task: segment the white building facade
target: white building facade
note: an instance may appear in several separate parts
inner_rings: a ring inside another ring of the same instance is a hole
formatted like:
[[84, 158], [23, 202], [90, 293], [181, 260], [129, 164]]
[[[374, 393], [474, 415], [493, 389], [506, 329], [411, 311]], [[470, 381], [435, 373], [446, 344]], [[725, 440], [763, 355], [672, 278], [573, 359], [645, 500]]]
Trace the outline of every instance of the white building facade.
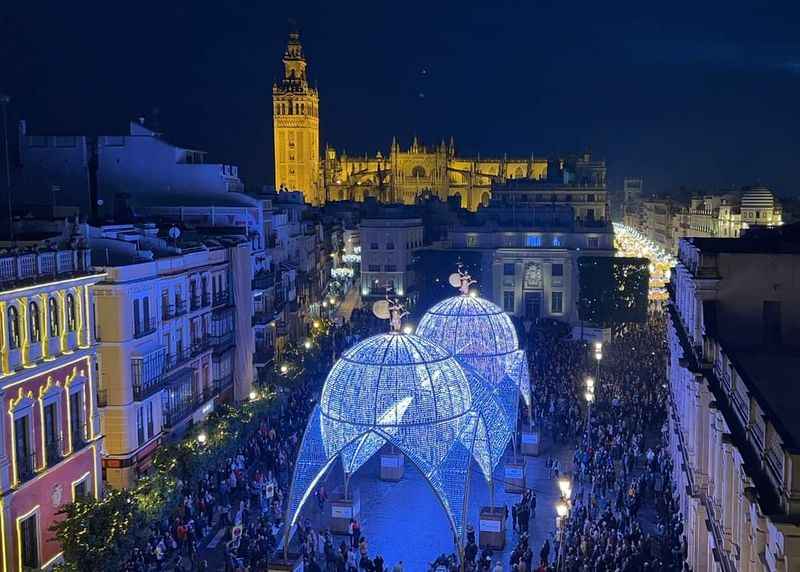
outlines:
[[363, 218], [359, 226], [359, 237], [361, 245], [361, 297], [381, 297], [390, 291], [400, 296], [410, 295], [416, 285], [412, 264], [413, 253], [423, 246], [423, 227], [421, 218], [407, 217], [394, 218], [388, 215], [380, 218]]
[[800, 245], [797, 240], [709, 239], [682, 239], [671, 289], [668, 332], [670, 397], [669, 436], [674, 465], [673, 479], [683, 519], [688, 548], [687, 561], [693, 571], [787, 571], [800, 569], [800, 435], [796, 421], [800, 412], [792, 390], [800, 364], [795, 341], [800, 333], [800, 293], [796, 277], [800, 268]]

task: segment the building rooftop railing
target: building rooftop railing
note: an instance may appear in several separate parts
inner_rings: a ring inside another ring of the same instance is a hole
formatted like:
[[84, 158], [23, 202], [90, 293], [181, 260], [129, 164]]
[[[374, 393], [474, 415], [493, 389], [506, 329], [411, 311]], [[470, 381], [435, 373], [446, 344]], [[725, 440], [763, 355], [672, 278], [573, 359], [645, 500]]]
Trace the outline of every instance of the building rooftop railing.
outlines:
[[31, 283], [42, 283], [77, 275], [90, 273], [92, 271], [90, 249], [43, 250], [39, 251], [16, 249], [0, 250], [0, 288], [4, 288]]

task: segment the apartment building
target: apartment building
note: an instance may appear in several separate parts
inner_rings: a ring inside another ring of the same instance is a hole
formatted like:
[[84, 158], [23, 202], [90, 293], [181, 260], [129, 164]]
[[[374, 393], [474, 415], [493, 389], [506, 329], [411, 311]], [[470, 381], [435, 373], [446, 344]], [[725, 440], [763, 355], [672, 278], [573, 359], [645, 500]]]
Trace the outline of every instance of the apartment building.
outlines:
[[163, 239], [154, 225], [117, 225], [92, 229], [90, 240], [94, 262], [106, 275], [95, 287], [100, 372], [99, 391], [103, 433], [107, 435], [104, 468], [107, 482], [116, 487], [129, 486], [150, 467], [153, 453], [160, 443], [206, 417], [221, 402], [240, 402], [248, 397], [253, 379], [253, 350], [250, 242], [243, 238], [213, 236], [192, 241], [173, 234]]
[[94, 335], [93, 286], [104, 277], [91, 269], [89, 250], [78, 240], [57, 242], [37, 241], [35, 248], [11, 248], [0, 253], [0, 392], [4, 414], [0, 418], [1, 451], [0, 462], [0, 528], [3, 570], [29, 570], [45, 568], [59, 560], [62, 550], [49, 530], [62, 506], [82, 496], [102, 495], [101, 464], [103, 441], [96, 400], [96, 344]]
[[796, 396], [796, 373], [800, 368], [800, 288], [796, 278], [800, 273], [800, 228], [795, 226], [749, 233], [738, 239], [690, 238], [680, 241], [679, 257], [670, 288], [668, 337], [671, 414], [669, 418], [670, 449], [674, 462], [673, 480], [685, 529], [689, 565], [693, 571], [787, 572], [800, 569], [800, 410]]

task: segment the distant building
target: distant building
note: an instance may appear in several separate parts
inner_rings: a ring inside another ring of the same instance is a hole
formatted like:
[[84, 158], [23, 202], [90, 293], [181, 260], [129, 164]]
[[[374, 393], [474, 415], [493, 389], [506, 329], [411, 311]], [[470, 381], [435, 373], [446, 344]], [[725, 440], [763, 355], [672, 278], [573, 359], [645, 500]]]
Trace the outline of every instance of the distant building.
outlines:
[[696, 571], [786, 571], [800, 569], [800, 431], [800, 407], [795, 397], [796, 373], [800, 368], [800, 292], [795, 281], [800, 269], [800, 229], [794, 227], [749, 232], [739, 239], [691, 238], [680, 240], [679, 261], [673, 273], [668, 319], [670, 403], [669, 434], [674, 470], [673, 480], [685, 529], [689, 566]]
[[159, 133], [146, 127], [143, 121], [130, 123], [128, 132], [101, 136], [40, 134], [29, 132], [27, 125], [23, 120], [20, 124], [20, 157], [22, 165], [22, 187], [27, 195], [14, 198], [20, 204], [52, 204], [78, 206], [85, 213], [97, 212], [106, 216], [115, 215], [122, 198], [129, 196], [134, 206], [154, 201], [190, 199], [194, 205], [198, 199], [204, 198], [209, 202], [217, 193], [243, 190], [237, 166], [207, 163], [206, 152], [173, 145]]
[[550, 169], [551, 179], [539, 182], [522, 180], [495, 185], [490, 205], [473, 214], [467, 214], [450, 228], [447, 247], [459, 251], [482, 252], [479, 288], [482, 296], [492, 300], [507, 312], [524, 320], [552, 318], [574, 326], [579, 323], [577, 308], [578, 296], [578, 258], [582, 256], [609, 256], [613, 254], [613, 230], [608, 216], [605, 165], [603, 161], [592, 161], [587, 155], [582, 161], [566, 166], [560, 176], [554, 176], [555, 169]]
[[252, 303], [249, 243], [243, 239], [210, 237], [193, 240], [159, 237], [155, 226], [114, 225], [89, 230], [94, 264], [106, 273], [102, 281], [95, 286], [100, 365], [99, 390], [103, 431], [106, 437], [105, 473], [107, 482], [115, 487], [128, 487], [149, 469], [154, 451], [164, 439], [205, 418], [220, 401], [240, 402], [248, 398], [253, 378], [253, 357]]
[[49, 528], [62, 517], [56, 515], [62, 507], [80, 497], [102, 495], [101, 457], [104, 447], [97, 406], [96, 342], [94, 338], [93, 285], [104, 277], [91, 269], [89, 250], [80, 241], [36, 240], [35, 248], [7, 250], [0, 254], [0, 390], [2, 396], [2, 468], [0, 472], [0, 529], [4, 570], [30, 570], [47, 568], [60, 557], [61, 549]]
[[639, 178], [625, 178], [623, 184], [623, 213], [622, 220], [625, 225], [635, 228], [639, 228], [641, 221], [641, 203], [643, 196], [643, 179]]
[[422, 219], [408, 215], [406, 210], [386, 208], [379, 216], [362, 218], [359, 228], [361, 247], [361, 297], [381, 297], [391, 292], [399, 296], [414, 296], [416, 281], [412, 265], [413, 253], [423, 246], [423, 230]]

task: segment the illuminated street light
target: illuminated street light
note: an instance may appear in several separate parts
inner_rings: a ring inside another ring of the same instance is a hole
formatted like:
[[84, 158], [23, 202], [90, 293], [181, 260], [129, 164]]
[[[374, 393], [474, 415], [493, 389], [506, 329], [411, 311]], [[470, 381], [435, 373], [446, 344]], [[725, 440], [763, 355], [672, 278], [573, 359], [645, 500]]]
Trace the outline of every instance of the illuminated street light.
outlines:
[[565, 477], [561, 477], [563, 478], [558, 479], [557, 483], [560, 491], [563, 498], [567, 499], [571, 497], [571, 483], [569, 479]]
[[407, 324], [403, 327], [403, 333], [406, 334], [411, 334], [413, 331], [413, 329], [411, 325]]
[[560, 501], [556, 503], [556, 510], [558, 517], [562, 518], [566, 517], [567, 514], [569, 509], [565, 501]]
[[288, 366], [285, 364], [284, 364], [280, 366], [280, 370], [282, 374], [286, 374], [288, 371]]
[[585, 381], [586, 386], [588, 391], [594, 392], [595, 382], [594, 378], [590, 377], [587, 377]]
[[310, 349], [312, 345], [310, 340], [305, 340], [304, 343], [304, 348], [308, 350], [309, 349]]
[[602, 360], [603, 354], [600, 352], [595, 352], [595, 359], [598, 361]]
[[315, 328], [319, 328], [320, 326], [320, 322], [317, 320], [316, 319], [313, 323], [313, 327]]
[[197, 440], [199, 444], [204, 445], [207, 441], [207, 437], [206, 433], [203, 432], [199, 434], [198, 433]]
[[587, 391], [584, 396], [587, 402], [587, 403], [591, 404], [594, 400], [594, 393], [591, 391]]
[[323, 301], [322, 304], [323, 307], [327, 307], [328, 305], [327, 299], [326, 301]]
[[256, 399], [257, 398], [257, 394], [256, 391], [251, 391], [249, 394], [249, 398], [251, 401]]
[[602, 342], [598, 341], [594, 343], [595, 351], [598, 353], [602, 352], [602, 348], [603, 346]]

